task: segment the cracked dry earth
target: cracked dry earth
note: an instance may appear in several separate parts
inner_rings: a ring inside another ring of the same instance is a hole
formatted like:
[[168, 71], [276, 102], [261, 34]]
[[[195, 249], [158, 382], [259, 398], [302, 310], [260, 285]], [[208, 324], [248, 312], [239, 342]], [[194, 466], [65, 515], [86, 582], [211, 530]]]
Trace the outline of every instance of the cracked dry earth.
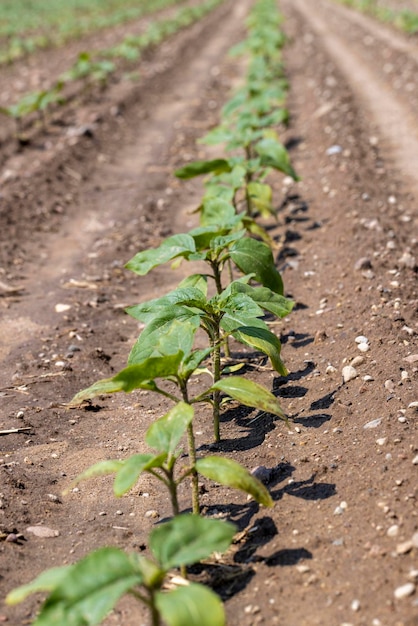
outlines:
[[[276, 327], [290, 375], [281, 379], [264, 361], [251, 359], [246, 375], [275, 391], [291, 421], [291, 431], [274, 418], [231, 405], [223, 416], [221, 452], [250, 468], [265, 466], [275, 507], [264, 511], [241, 495], [210, 484], [202, 498], [203, 512], [232, 519], [243, 534], [224, 559], [194, 570], [193, 576], [212, 585], [225, 601], [228, 624], [298, 626], [414, 626], [418, 625], [417, 406], [418, 123], [418, 42], [328, 0], [283, 0], [284, 26], [289, 40], [283, 55], [289, 80], [290, 127], [280, 130], [302, 182], [290, 184], [277, 174], [273, 179], [279, 221], [271, 225], [287, 293], [297, 301], [295, 311]], [[139, 328], [124, 313], [124, 306], [159, 295], [177, 284], [182, 271], [157, 270], [141, 280], [122, 268], [137, 250], [157, 245], [168, 234], [185, 231], [196, 222], [192, 211], [201, 196], [200, 182], [177, 182], [172, 171], [188, 160], [213, 155], [195, 141], [217, 122], [220, 108], [246, 71], [242, 61], [226, 56], [229, 47], [244, 37], [243, 21], [252, 2], [224, 2], [212, 15], [169, 40], [139, 65], [140, 81], [132, 84], [121, 73], [104, 91], [93, 91], [61, 111], [21, 149], [4, 139], [0, 207], [1, 272], [0, 281], [0, 430], [25, 429], [20, 433], [1, 436], [0, 581], [2, 596], [48, 567], [72, 562], [96, 547], [108, 544], [145, 551], [148, 532], [171, 511], [167, 497], [144, 478], [133, 492], [118, 501], [112, 497], [110, 479], [94, 479], [63, 497], [62, 493], [79, 472], [99, 459], [124, 457], [144, 449], [143, 436], [152, 419], [163, 414], [168, 406], [145, 393], [101, 398], [91, 407], [67, 407], [75, 392], [123, 367]], [[32, 622], [42, 598], [36, 597], [15, 608], [0, 606], [0, 621], [18, 626]], [[123, 600], [104, 623], [128, 626], [146, 624], [146, 616], [132, 600]], [[212, 441], [210, 416], [201, 413], [197, 423], [199, 450], [203, 455]], [[39, 538], [26, 529], [40, 524], [57, 532], [53, 538]], [[6, 541], [12, 533], [22, 535], [18, 542]], [[181, 506], [190, 506], [185, 492]]]

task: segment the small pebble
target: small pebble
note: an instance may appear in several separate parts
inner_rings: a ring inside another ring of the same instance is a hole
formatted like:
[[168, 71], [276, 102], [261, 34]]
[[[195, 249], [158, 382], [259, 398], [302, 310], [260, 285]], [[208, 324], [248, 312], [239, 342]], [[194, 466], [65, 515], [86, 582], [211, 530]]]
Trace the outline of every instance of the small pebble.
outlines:
[[365, 375], [363, 378], [363, 381], [367, 382], [371, 382], [374, 381], [373, 377], [369, 375]]
[[414, 593], [415, 591], [415, 586], [414, 584], [410, 582], [403, 585], [399, 587], [394, 591], [394, 595], [396, 599], [402, 599], [408, 597]]
[[377, 445], [382, 446], [386, 444], [388, 439], [387, 437], [383, 437], [385, 438], [380, 438], [376, 440]]
[[360, 335], [355, 338], [355, 342], [358, 344], [365, 343], [367, 344], [368, 342], [368, 338], [364, 336]]
[[382, 418], [379, 418], [375, 419], [366, 423], [363, 427], [365, 429], [373, 429], [377, 427], [381, 424], [382, 420]]
[[390, 527], [389, 528], [387, 531], [387, 536], [391, 537], [395, 537], [398, 535], [399, 531], [399, 526], [395, 524]]
[[362, 352], [363, 353], [367, 352], [370, 350], [370, 346], [369, 343], [363, 342], [362, 342], [358, 344], [358, 350]]
[[414, 465], [418, 465], [418, 455], [416, 456], [415, 456], [413, 460], [412, 461], [412, 462]]
[[351, 610], [355, 612], [359, 611], [360, 607], [360, 601], [357, 599], [356, 599], [352, 601], [351, 606]]
[[357, 371], [353, 366], [349, 365], [350, 366], [345, 366], [342, 370], [342, 375], [344, 383], [346, 383], [356, 378], [358, 375]]
[[148, 518], [154, 518], [154, 519], [159, 517], [159, 515], [157, 511], [155, 510], [148, 510], [147, 512], [146, 510], [145, 517]]
[[412, 541], [406, 541], [401, 543], [396, 546], [396, 552], [401, 555], [409, 553], [412, 549], [413, 545]]

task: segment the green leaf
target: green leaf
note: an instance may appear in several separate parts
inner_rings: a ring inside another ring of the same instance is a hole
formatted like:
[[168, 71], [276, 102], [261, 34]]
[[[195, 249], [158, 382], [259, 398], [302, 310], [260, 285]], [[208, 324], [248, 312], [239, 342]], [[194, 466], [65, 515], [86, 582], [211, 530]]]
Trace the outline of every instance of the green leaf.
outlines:
[[270, 185], [254, 181], [249, 183], [247, 186], [247, 191], [252, 204], [260, 213], [264, 217], [268, 217], [275, 214], [272, 204], [272, 189]]
[[290, 314], [294, 306], [294, 301], [291, 300], [282, 295], [278, 294], [266, 287], [255, 287], [235, 280], [230, 286], [232, 294], [236, 293], [245, 294], [249, 297], [263, 309], [272, 313], [279, 318], [283, 318]]
[[182, 179], [187, 179], [206, 174], [213, 172], [218, 173], [231, 171], [231, 166], [228, 160], [224, 159], [213, 159], [215, 160], [197, 161], [193, 162], [175, 171], [175, 176]]
[[204, 201], [202, 205], [201, 216], [201, 226], [212, 225], [223, 226], [233, 221], [237, 216], [234, 205], [222, 199], [215, 198], [211, 198]]
[[150, 547], [153, 554], [164, 569], [168, 570], [174, 567], [192, 564], [210, 556], [214, 552], [223, 552], [229, 547], [236, 529], [232, 524], [219, 520], [206, 518], [190, 514], [183, 514], [176, 517], [171, 521], [156, 527], [150, 534]]
[[264, 243], [248, 237], [237, 241], [230, 250], [230, 257], [241, 271], [245, 274], [254, 273], [256, 280], [276, 293], [283, 294], [283, 282], [280, 274], [275, 267], [273, 256], [269, 247]]
[[84, 401], [91, 399], [99, 395], [114, 393], [122, 391], [127, 393], [131, 392], [135, 389], [152, 389], [156, 386], [149, 383], [158, 377], [165, 378], [173, 376], [177, 373], [181, 361], [184, 354], [180, 351], [176, 354], [160, 357], [152, 357], [139, 364], [128, 366], [111, 378], [99, 380], [90, 387], [80, 392], [72, 399], [71, 404], [79, 404]]
[[195, 334], [200, 324], [200, 316], [195, 314], [185, 317], [185, 319], [177, 319], [175, 315], [181, 313], [184, 308], [172, 306], [169, 311], [165, 311], [148, 324], [142, 332], [133, 347], [129, 355], [128, 362], [129, 365], [139, 364], [152, 357], [164, 357], [169, 355], [176, 354], [181, 350], [184, 354], [188, 354], [192, 348]]
[[283, 376], [287, 376], [289, 373], [280, 356], [281, 348], [281, 344], [276, 335], [267, 329], [253, 326], [244, 326], [236, 329], [233, 333], [234, 337], [240, 342], [250, 346], [259, 350], [269, 357], [275, 370]]
[[127, 308], [126, 311], [133, 317], [147, 324], [156, 318], [156, 316], [165, 315], [167, 318], [185, 320], [192, 318], [195, 313], [180, 306], [180, 305], [201, 307], [206, 301], [206, 297], [202, 290], [192, 286], [185, 286], [181, 284], [176, 289], [161, 297], [138, 304]]
[[266, 138], [261, 140], [254, 146], [257, 153], [261, 158], [262, 165], [268, 167], [272, 167], [282, 172], [291, 177], [297, 182], [299, 179], [290, 162], [289, 154], [284, 145], [272, 138]]
[[179, 402], [166, 414], [153, 423], [147, 431], [145, 440], [149, 446], [159, 451], [164, 452], [168, 455], [173, 455], [188, 426], [193, 421], [194, 411], [192, 406], [183, 402]]
[[39, 592], [50, 592], [54, 590], [68, 574], [71, 569], [75, 565], [70, 565], [68, 566], [54, 567], [43, 572], [32, 581], [13, 590], [8, 594], [5, 600], [6, 604], [10, 605], [14, 605], [19, 603], [26, 599], [29, 595]]
[[265, 506], [269, 507], [273, 506], [273, 501], [266, 487], [245, 468], [237, 462], [230, 459], [218, 456], [209, 456], [205, 458], [199, 459], [196, 463], [196, 468], [199, 473], [212, 480], [223, 485], [243, 491], [251, 495], [256, 501]]
[[138, 253], [126, 264], [126, 268], [139, 275], [145, 275], [152, 269], [168, 262], [178, 257], [188, 258], [188, 256], [196, 251], [194, 240], [189, 234], [179, 234], [168, 238], [157, 248], [144, 250]]
[[135, 486], [141, 473], [153, 468], [163, 467], [162, 466], [167, 457], [166, 453], [158, 455], [148, 454], [136, 454], [123, 461], [121, 468], [117, 472], [114, 483], [114, 493], [119, 498]]
[[196, 371], [200, 365], [209, 355], [213, 351], [214, 347], [211, 347], [200, 350], [195, 350], [186, 356], [183, 361], [180, 368], [179, 372], [179, 376], [183, 381], [187, 381]]
[[208, 280], [208, 275], [204, 274], [192, 274], [187, 277], [180, 282], [177, 288], [192, 288], [197, 289], [202, 292], [202, 293], [206, 298], [207, 294]]
[[73, 566], [68, 566], [66, 576], [58, 576], [57, 583], [41, 609], [40, 613], [34, 624], [38, 626], [56, 626], [62, 624], [68, 626], [93, 626], [100, 623], [108, 614], [122, 595], [129, 590], [142, 582], [142, 578], [135, 564], [135, 560], [116, 548], [103, 548], [91, 553]]
[[185, 587], [181, 587], [169, 592], [157, 592], [155, 599], [157, 607], [168, 626], [225, 626], [225, 616], [223, 606], [221, 600], [215, 593], [203, 585], [196, 583], [191, 583]]
[[119, 469], [124, 465], [124, 461], [120, 460], [103, 460], [91, 466], [83, 472], [77, 476], [71, 484], [71, 488], [83, 481], [94, 477], [106, 475], [113, 474], [117, 473]]
[[248, 379], [241, 377], [229, 377], [216, 382], [211, 388], [211, 390], [219, 390], [244, 405], [256, 408], [265, 412], [274, 414], [287, 421], [287, 419], [276, 397], [264, 387]]

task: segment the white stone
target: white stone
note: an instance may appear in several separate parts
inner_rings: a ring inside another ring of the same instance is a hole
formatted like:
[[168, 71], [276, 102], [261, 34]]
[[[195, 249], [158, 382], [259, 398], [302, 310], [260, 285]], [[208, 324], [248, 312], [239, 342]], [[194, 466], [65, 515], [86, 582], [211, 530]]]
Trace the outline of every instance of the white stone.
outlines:
[[355, 342], [359, 344], [362, 343], [368, 343], [368, 338], [364, 336], [360, 335], [355, 338]]
[[377, 418], [365, 424], [363, 428], [366, 429], [373, 429], [377, 427], [381, 424], [382, 418]]
[[349, 365], [350, 366], [345, 366], [342, 370], [342, 375], [344, 383], [346, 383], [354, 379], [358, 376], [357, 370], [353, 367]]
[[395, 537], [398, 535], [399, 531], [399, 526], [395, 524], [388, 528], [387, 532], [387, 536], [391, 537]]
[[411, 582], [403, 585], [399, 587], [394, 591], [394, 595], [396, 599], [402, 599], [408, 597], [414, 593], [415, 591], [415, 585]]
[[358, 350], [362, 352], [363, 353], [367, 352], [370, 350], [370, 346], [369, 344], [365, 342], [362, 342], [358, 344]]

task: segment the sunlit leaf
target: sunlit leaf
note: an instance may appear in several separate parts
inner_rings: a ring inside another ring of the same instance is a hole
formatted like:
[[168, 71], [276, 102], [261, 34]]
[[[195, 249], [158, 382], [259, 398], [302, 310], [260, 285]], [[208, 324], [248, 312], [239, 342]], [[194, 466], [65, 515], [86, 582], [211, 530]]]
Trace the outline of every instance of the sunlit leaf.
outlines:
[[194, 415], [194, 410], [192, 406], [183, 402], [179, 402], [166, 414], [151, 424], [146, 434], [146, 441], [149, 446], [159, 451], [164, 452], [169, 455], [174, 453], [189, 424], [191, 423]]
[[169, 592], [156, 592], [156, 604], [164, 620], [168, 626], [225, 626], [225, 618], [224, 609], [221, 600], [214, 592], [203, 585], [196, 583], [191, 583], [185, 587], [181, 587]]
[[213, 172], [218, 173], [223, 172], [227, 172], [231, 170], [231, 166], [228, 160], [220, 158], [220, 159], [201, 161], [197, 161], [190, 163], [183, 167], [175, 171], [175, 175], [179, 178], [186, 179]]
[[283, 282], [281, 277], [275, 266], [273, 256], [270, 248], [264, 243], [248, 237], [237, 241], [230, 250], [230, 257], [244, 274], [254, 273], [257, 281], [264, 286], [279, 294], [283, 294]]
[[187, 258], [196, 250], [193, 238], [188, 234], [178, 234], [165, 239], [158, 248], [148, 249], [138, 253], [126, 264], [126, 268], [129, 269], [139, 275], [145, 275], [152, 269], [158, 266], [166, 263], [180, 256]]
[[236, 529], [232, 524], [221, 520], [206, 518], [197, 515], [185, 514], [176, 517], [171, 521], [155, 528], [150, 534], [150, 546], [154, 555], [163, 568], [167, 570], [173, 567], [195, 563], [210, 556], [214, 552], [223, 552], [229, 547]]
[[223, 485], [243, 491], [251, 495], [256, 501], [265, 506], [269, 507], [273, 505], [272, 499], [266, 487], [245, 468], [234, 460], [218, 456], [210, 456], [200, 459], [196, 462], [196, 468], [199, 473], [212, 480]]
[[255, 408], [265, 412], [274, 414], [286, 421], [286, 417], [276, 397], [263, 386], [251, 380], [240, 377], [228, 377], [217, 382], [210, 388], [213, 390], [217, 389], [223, 392], [232, 398], [244, 405]]
[[180, 351], [176, 354], [160, 357], [152, 357], [139, 364], [129, 366], [111, 378], [99, 380], [90, 387], [81, 391], [72, 399], [71, 404], [79, 404], [86, 400], [92, 399], [97, 396], [107, 394], [123, 391], [127, 393], [131, 392], [135, 389], [153, 389], [156, 385], [150, 384], [154, 379], [159, 377], [164, 378], [175, 375], [183, 357], [183, 353]]

